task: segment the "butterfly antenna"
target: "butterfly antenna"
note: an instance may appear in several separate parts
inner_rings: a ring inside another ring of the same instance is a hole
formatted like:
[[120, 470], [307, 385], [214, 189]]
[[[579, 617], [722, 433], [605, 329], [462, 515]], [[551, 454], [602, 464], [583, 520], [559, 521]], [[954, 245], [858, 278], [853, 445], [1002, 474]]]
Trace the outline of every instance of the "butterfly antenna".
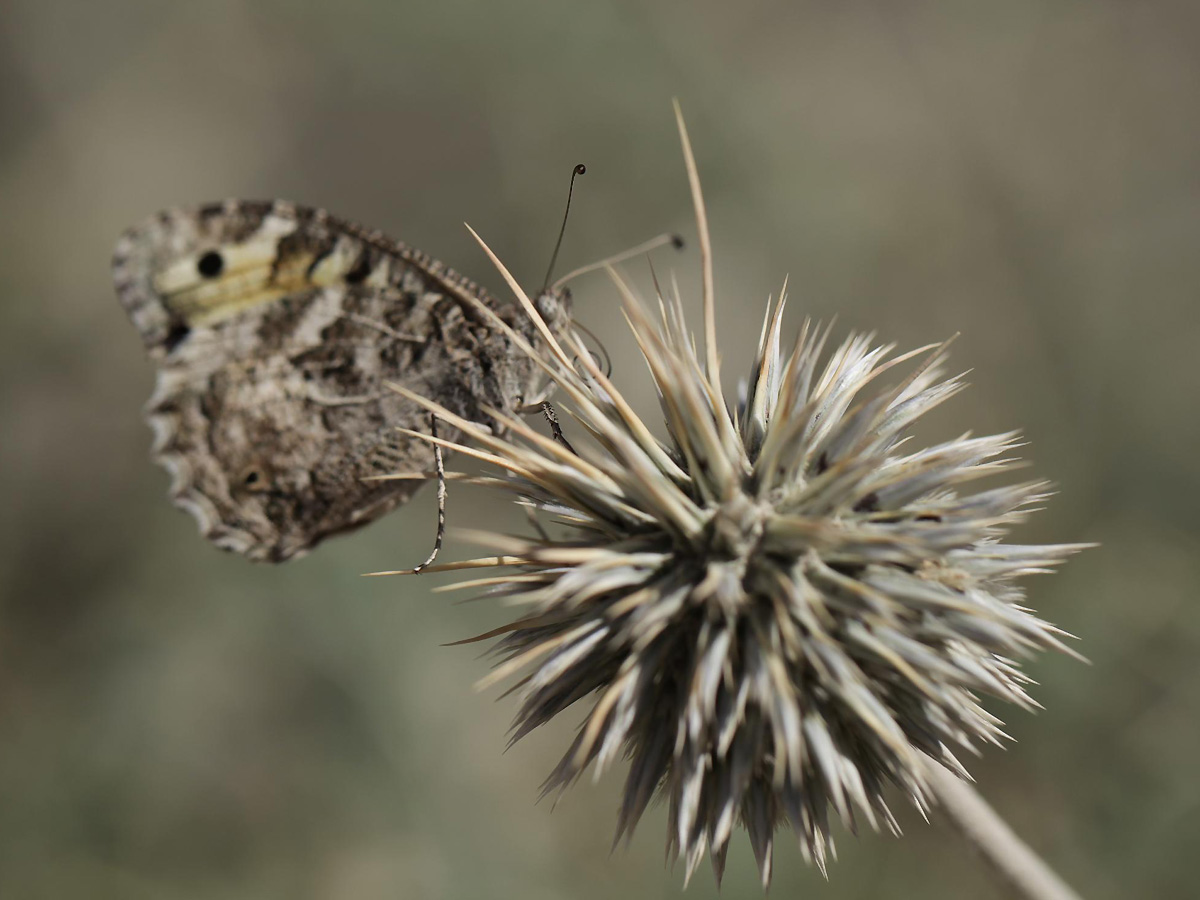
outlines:
[[574, 182], [576, 177], [586, 173], [586, 166], [582, 163], [576, 165], [572, 172], [564, 215], [562, 223], [546, 275], [541, 293], [545, 293], [550, 287], [550, 283], [553, 271], [564, 236], [569, 214]]
[[[436, 560], [442, 546], [445, 534], [446, 482], [442, 449], [436, 442], [433, 446], [435, 455], [435, 462], [438, 484], [437, 494], [438, 512], [438, 520], [435, 541], [432, 551], [426, 560], [403, 574], [417, 574], [430, 565]], [[437, 438], [436, 421], [436, 416], [430, 415], [430, 433], [433, 438]]]
[[602, 268], [607, 267], [626, 260], [649, 252], [670, 243], [677, 250], [682, 250], [685, 245], [682, 237], [675, 233], [663, 233], [641, 244], [610, 257], [589, 264], [576, 269], [554, 282], [549, 288], [556, 291], [568, 282], [581, 275]]

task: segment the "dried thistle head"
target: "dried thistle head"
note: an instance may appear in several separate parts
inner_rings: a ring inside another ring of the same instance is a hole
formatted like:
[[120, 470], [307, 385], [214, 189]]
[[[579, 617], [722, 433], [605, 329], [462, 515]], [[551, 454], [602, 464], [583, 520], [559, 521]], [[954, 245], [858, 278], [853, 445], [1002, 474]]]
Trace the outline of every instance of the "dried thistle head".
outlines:
[[[754, 361], [734, 403], [726, 402], [718, 375], [710, 251], [694, 163], [683, 134], [704, 257], [705, 361], [686, 328], [679, 292], [660, 297], [654, 320], [615, 273], [625, 312], [660, 397], [665, 441], [638, 417], [573, 332], [557, 335], [539, 323], [546, 351], [525, 347], [559, 389], [563, 408], [587, 437], [568, 445], [492, 410], [511, 432], [497, 437], [412, 394], [408, 395], [470, 436], [471, 445], [442, 442], [504, 470], [510, 477], [485, 480], [551, 519], [531, 539], [490, 538], [505, 555], [436, 568], [505, 567], [502, 573], [456, 586], [485, 588], [526, 608], [523, 616], [495, 633], [500, 661], [487, 683], [520, 675], [514, 742], [583, 699], [591, 705], [574, 741], [543, 787], [547, 794], [570, 786], [591, 764], [599, 771], [623, 754], [629, 764], [616, 836], [628, 835], [656, 794], [668, 800], [668, 850], [684, 859], [688, 878], [708, 849], [719, 881], [735, 823], [745, 826], [766, 886], [776, 827], [790, 822], [804, 856], [823, 868], [833, 850], [829, 810], [852, 829], [861, 815], [873, 827], [898, 828], [883, 796], [892, 784], [924, 810], [927, 766], [941, 764], [966, 777], [952, 749], [999, 742], [1001, 722], [981, 706], [982, 693], [1032, 708], [1016, 659], [1042, 647], [1062, 648], [1060, 631], [1023, 608], [1017, 577], [1047, 570], [1078, 547], [1006, 545], [1002, 534], [1046, 493], [1038, 481], [974, 491], [966, 486], [1009, 466], [1014, 434], [962, 438], [919, 450], [905, 445], [911, 423], [964, 387], [960, 378], [943, 378], [944, 343], [899, 356], [852, 336], [822, 362], [826, 334], [805, 325], [790, 352], [782, 349], [783, 297], [769, 306]], [[494, 257], [536, 325], [537, 310]]]

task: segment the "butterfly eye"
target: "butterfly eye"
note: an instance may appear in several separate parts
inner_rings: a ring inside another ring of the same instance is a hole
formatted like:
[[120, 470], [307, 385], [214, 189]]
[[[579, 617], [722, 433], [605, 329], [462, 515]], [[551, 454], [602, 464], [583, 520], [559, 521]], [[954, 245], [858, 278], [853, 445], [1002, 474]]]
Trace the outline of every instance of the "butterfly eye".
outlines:
[[224, 260], [221, 254], [214, 249], [203, 254], [197, 261], [197, 271], [202, 277], [209, 278], [215, 278], [223, 271], [224, 265]]

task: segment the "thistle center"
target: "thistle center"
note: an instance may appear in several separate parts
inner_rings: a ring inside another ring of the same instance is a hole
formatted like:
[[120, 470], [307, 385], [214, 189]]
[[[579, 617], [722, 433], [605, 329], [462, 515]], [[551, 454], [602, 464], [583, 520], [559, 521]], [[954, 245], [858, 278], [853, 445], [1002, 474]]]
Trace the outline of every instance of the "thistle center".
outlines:
[[753, 502], [745, 495], [739, 493], [716, 508], [707, 530], [707, 545], [705, 549], [710, 558], [741, 561], [743, 565], [748, 561], [763, 533], [767, 509]]

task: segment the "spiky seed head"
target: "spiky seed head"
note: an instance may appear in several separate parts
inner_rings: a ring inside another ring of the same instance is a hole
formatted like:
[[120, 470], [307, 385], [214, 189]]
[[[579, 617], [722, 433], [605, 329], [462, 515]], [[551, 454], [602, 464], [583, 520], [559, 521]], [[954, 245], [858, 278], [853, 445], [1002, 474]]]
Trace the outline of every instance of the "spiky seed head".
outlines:
[[[520, 675], [513, 742], [582, 700], [591, 705], [572, 744], [543, 786], [546, 793], [564, 790], [592, 765], [598, 773], [622, 754], [629, 763], [616, 836], [628, 835], [656, 794], [668, 801], [668, 851], [683, 858], [688, 878], [708, 850], [719, 881], [735, 824], [746, 828], [765, 886], [770, 880], [774, 833], [783, 822], [792, 825], [802, 854], [823, 869], [833, 852], [830, 810], [852, 830], [859, 821], [898, 830], [883, 795], [890, 784], [925, 809], [927, 766], [943, 765], [967, 778], [953, 750], [999, 741], [1001, 722], [980, 704], [983, 693], [1032, 708], [1017, 659], [1039, 648], [1063, 648], [1058, 630], [1026, 609], [1015, 578], [1048, 569], [1079, 547], [1004, 544], [1002, 536], [1046, 491], [1042, 482], [975, 490], [968, 486], [1011, 465], [1015, 435], [965, 436], [923, 449], [907, 447], [904, 435], [915, 420], [963, 388], [960, 377], [943, 378], [944, 343], [899, 356], [854, 336], [822, 360], [827, 336], [806, 324], [789, 352], [782, 350], [783, 295], [768, 308], [756, 354], [735, 402], [727, 404], [718, 379], [710, 316], [706, 314], [707, 358], [702, 362], [685, 322], [678, 290], [659, 300], [654, 320], [614, 271], [627, 317], [659, 396], [665, 437], [659, 439], [597, 366], [576, 333], [543, 331], [545, 347], [524, 346], [556, 385], [578, 436], [569, 448], [518, 420], [504, 419], [509, 435], [497, 437], [411, 394], [473, 439], [455, 447], [507, 471], [489, 482], [552, 520], [527, 539], [481, 536], [506, 555], [451, 564], [453, 568], [502, 566], [501, 573], [453, 586], [485, 588], [525, 607], [518, 620], [484, 637], [501, 635], [489, 684]], [[537, 309], [516, 289], [530, 316]]]

